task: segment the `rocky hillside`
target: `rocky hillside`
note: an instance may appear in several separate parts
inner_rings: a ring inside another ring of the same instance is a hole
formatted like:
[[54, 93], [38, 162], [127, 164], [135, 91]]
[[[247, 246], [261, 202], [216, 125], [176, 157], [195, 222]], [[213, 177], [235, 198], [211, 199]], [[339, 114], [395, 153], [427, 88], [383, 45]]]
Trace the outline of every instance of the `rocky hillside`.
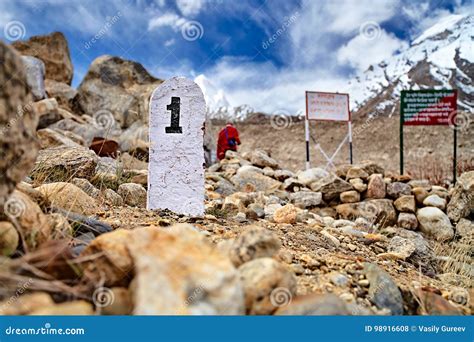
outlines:
[[[471, 315], [474, 307], [472, 244], [474, 237], [474, 171], [463, 173], [455, 186], [440, 187], [427, 180], [391, 172], [378, 163], [368, 161], [350, 165], [340, 165], [332, 172], [319, 168], [302, 171], [289, 170], [263, 150], [255, 148], [243, 154], [228, 152], [225, 159], [205, 170], [206, 213], [202, 218], [179, 215], [167, 210], [146, 211], [148, 167], [147, 94], [162, 81], [152, 77], [137, 63], [110, 56], [101, 56], [93, 62], [78, 90], [68, 86], [67, 44], [55, 42], [64, 38], [59, 33], [21, 43], [25, 52], [40, 41], [48, 48], [35, 49], [36, 55], [21, 56], [13, 47], [0, 43], [0, 79], [5, 86], [0, 89], [0, 124], [2, 149], [0, 187], [0, 315], [129, 315], [189, 314], [194, 315], [401, 315]], [[65, 64], [64, 68], [48, 62], [55, 57], [56, 62]], [[50, 69], [63, 70], [63, 75], [51, 74]]]

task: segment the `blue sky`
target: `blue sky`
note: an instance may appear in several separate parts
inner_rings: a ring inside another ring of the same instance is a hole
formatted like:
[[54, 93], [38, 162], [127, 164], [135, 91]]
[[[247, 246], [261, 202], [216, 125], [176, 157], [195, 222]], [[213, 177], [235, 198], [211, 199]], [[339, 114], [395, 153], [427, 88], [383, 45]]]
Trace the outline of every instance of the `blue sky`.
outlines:
[[[232, 105], [248, 103], [258, 110], [271, 111], [285, 106], [284, 100], [289, 103], [288, 110], [294, 110], [292, 104], [304, 89], [323, 88], [333, 92], [357, 73], [407, 47], [411, 40], [446, 14], [472, 12], [472, 2], [461, 0], [335, 0], [331, 1], [313, 0], [134, 0], [0, 0], [0, 25], [4, 28], [11, 22], [21, 22], [20, 38], [57, 31], [63, 32], [68, 39], [75, 71], [73, 85], [77, 87], [93, 59], [104, 54], [115, 55], [140, 62], [156, 77], [164, 79], [174, 75], [193, 77], [203, 73], [218, 87], [224, 89]], [[371, 45], [358, 44], [358, 39], [365, 29], [375, 28], [379, 30], [380, 37]], [[3, 29], [0, 33], [3, 40], [8, 40]]]

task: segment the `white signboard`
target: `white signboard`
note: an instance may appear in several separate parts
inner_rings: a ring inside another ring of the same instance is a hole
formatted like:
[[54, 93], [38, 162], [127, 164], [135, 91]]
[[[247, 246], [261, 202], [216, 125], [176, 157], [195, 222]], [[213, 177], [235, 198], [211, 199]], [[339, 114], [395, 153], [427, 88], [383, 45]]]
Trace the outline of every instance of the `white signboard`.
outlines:
[[312, 92], [306, 91], [306, 100], [307, 116], [308, 120], [317, 120], [340, 121], [350, 121], [349, 100], [348, 94], [320, 92]]
[[182, 77], [174, 77], [161, 84], [153, 93], [150, 100], [149, 134], [150, 140], [147, 209], [168, 209], [176, 213], [197, 216], [204, 215], [204, 155], [203, 142], [206, 105], [203, 94], [199, 86], [192, 81]]

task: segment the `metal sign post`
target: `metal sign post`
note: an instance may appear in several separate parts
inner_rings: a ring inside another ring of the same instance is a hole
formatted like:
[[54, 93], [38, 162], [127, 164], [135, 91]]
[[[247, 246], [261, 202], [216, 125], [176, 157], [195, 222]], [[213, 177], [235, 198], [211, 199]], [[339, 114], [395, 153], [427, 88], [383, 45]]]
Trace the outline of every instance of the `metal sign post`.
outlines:
[[457, 128], [456, 124], [457, 106], [457, 91], [452, 89], [436, 90], [428, 89], [430, 90], [409, 90], [401, 92], [400, 115], [400, 174], [404, 173], [404, 157], [403, 126], [431, 126], [435, 125], [450, 126], [454, 129], [453, 166], [453, 182], [456, 183], [457, 149]]
[[306, 157], [306, 169], [310, 169], [310, 160], [309, 137], [310, 139], [309, 124], [309, 120], [320, 121], [344, 121], [348, 123], [348, 134], [331, 157], [329, 157], [317, 143], [317, 147], [321, 152], [328, 162], [327, 165], [334, 165], [332, 161], [344, 143], [348, 138], [349, 144], [349, 160], [352, 165], [353, 161], [352, 134], [352, 127], [351, 116], [349, 108], [349, 95], [342, 93], [317, 92], [313, 91], [306, 91], [306, 112], [305, 123]]

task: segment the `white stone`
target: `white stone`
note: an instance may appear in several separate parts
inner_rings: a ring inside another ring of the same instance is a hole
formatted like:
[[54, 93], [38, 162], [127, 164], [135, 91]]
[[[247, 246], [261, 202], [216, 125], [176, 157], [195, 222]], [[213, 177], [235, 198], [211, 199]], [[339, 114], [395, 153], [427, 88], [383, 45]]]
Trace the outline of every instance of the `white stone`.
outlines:
[[[168, 209], [176, 213], [199, 216], [204, 214], [204, 154], [203, 143], [205, 112], [206, 105], [202, 91], [197, 84], [183, 77], [174, 77], [161, 84], [152, 94], [150, 102], [150, 115], [149, 126], [150, 146], [147, 209]], [[173, 102], [179, 109], [179, 124], [171, 126], [172, 113], [170, 106]]]
[[446, 207], [446, 200], [442, 198], [436, 194], [432, 194], [434, 195], [430, 195], [424, 199], [423, 203], [425, 206], [429, 206], [436, 207], [442, 210], [444, 210]]

